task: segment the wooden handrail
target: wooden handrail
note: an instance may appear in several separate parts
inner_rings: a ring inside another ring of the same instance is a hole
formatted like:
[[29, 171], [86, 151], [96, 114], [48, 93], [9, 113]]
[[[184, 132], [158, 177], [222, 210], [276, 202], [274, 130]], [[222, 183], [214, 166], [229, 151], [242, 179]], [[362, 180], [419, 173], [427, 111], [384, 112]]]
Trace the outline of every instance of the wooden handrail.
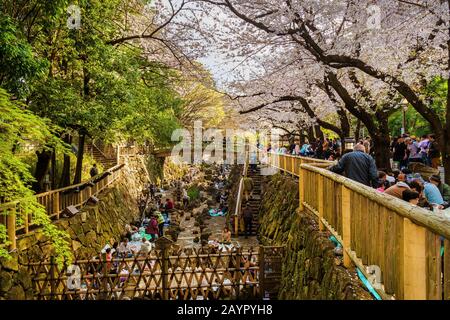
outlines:
[[[317, 216], [320, 230], [327, 229], [343, 246], [343, 262], [346, 267], [355, 264], [367, 278], [372, 280], [373, 287], [383, 299], [450, 299], [450, 219], [413, 205], [325, 169], [320, 167], [329, 166], [332, 162], [308, 160], [301, 157], [299, 167], [286, 165], [290, 155], [271, 154], [278, 157], [278, 168], [299, 177], [299, 211], [308, 210]], [[375, 271], [375, 276], [368, 271]]]
[[239, 232], [239, 218], [241, 211], [242, 200], [243, 196], [244, 182], [244, 177], [246, 177], [248, 172], [249, 159], [249, 155], [247, 151], [245, 154], [245, 159], [241, 178], [240, 179], [236, 204], [234, 216], [234, 221], [235, 235], [238, 236]]
[[[122, 164], [109, 169], [104, 172], [93, 177], [81, 183], [35, 195], [37, 202], [46, 208], [47, 213], [51, 219], [59, 220], [61, 214], [67, 207], [72, 206], [79, 207], [86, 203], [92, 195], [96, 195], [118, 179], [122, 168], [126, 165]], [[34, 223], [31, 214], [22, 212], [20, 207], [21, 199], [6, 203], [0, 205], [0, 213], [6, 213], [7, 218], [5, 222], [8, 233], [8, 240], [11, 240], [10, 251], [16, 248], [15, 238], [11, 235], [27, 234]], [[24, 225], [16, 225], [16, 214], [24, 215]], [[69, 192], [73, 190], [75, 192]]]
[[328, 170], [316, 167], [314, 165], [302, 164], [300, 167], [308, 171], [315, 172], [334, 181], [363, 196], [385, 207], [401, 216], [409, 219], [415, 223], [422, 226], [435, 233], [450, 239], [450, 219], [435, 214], [430, 211], [420, 207], [411, 205], [407, 202], [387, 194], [378, 192], [372, 188], [343, 176], [334, 173]]
[[[92, 181], [94, 181], [99, 178], [107, 172], [111, 173], [121, 169], [124, 165], [125, 164], [119, 164], [89, 179], [77, 184], [57, 189], [52, 190], [42, 193], [37, 194], [35, 195], [37, 198], [49, 195], [53, 193], [62, 192], [74, 189], [76, 189], [89, 183]], [[0, 211], [1, 209], [4, 204], [0, 204]], [[20, 200], [15, 201], [20, 203]]]

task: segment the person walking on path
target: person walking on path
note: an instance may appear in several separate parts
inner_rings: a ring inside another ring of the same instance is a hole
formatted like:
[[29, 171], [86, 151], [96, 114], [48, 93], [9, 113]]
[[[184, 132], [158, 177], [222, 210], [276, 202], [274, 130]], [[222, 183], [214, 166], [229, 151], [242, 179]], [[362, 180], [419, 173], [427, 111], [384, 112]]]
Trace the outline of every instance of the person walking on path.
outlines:
[[97, 176], [99, 172], [98, 171], [97, 165], [94, 163], [90, 170], [90, 174], [91, 178]]
[[407, 145], [406, 145], [403, 137], [399, 137], [396, 143], [393, 148], [393, 161], [398, 162], [399, 166], [399, 169], [404, 169], [407, 165], [407, 158], [408, 160], [407, 151]]
[[254, 186], [254, 183], [252, 178], [250, 177], [243, 177], [243, 187], [244, 195], [247, 202], [250, 198], [251, 197]]
[[249, 205], [247, 202], [244, 206], [243, 211], [243, 215], [245, 230], [245, 238], [248, 238], [248, 235], [251, 235], [252, 230], [252, 226], [253, 214]]
[[369, 154], [365, 153], [365, 149], [364, 145], [360, 144], [355, 144], [354, 151], [344, 154], [337, 164], [329, 168], [330, 171], [340, 174], [344, 173], [344, 175], [348, 178], [368, 186], [371, 186], [371, 184], [376, 185], [378, 174], [377, 168], [374, 160]]

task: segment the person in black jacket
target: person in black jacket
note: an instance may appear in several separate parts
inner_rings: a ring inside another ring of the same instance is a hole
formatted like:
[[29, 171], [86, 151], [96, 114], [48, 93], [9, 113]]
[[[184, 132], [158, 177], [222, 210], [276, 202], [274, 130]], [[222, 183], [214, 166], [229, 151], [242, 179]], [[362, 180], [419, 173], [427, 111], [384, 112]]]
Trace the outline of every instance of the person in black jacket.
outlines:
[[399, 169], [405, 168], [407, 165], [407, 156], [406, 149], [407, 151], [407, 146], [404, 141], [404, 137], [399, 137], [394, 147], [393, 148], [393, 161], [395, 161], [399, 163]]
[[344, 173], [346, 177], [363, 184], [369, 186], [376, 186], [378, 175], [377, 167], [373, 158], [369, 155], [365, 153], [365, 148], [363, 144], [358, 144], [354, 147], [354, 151], [344, 154], [337, 164], [329, 168], [331, 171], [340, 174]]

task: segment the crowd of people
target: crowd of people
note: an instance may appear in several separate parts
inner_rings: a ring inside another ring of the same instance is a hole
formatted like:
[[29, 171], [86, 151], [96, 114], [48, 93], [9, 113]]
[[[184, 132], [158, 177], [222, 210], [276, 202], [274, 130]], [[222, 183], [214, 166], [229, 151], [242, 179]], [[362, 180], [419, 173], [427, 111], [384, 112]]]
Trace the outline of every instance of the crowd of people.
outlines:
[[326, 138], [322, 140], [318, 138], [314, 141], [310, 143], [306, 141], [302, 144], [295, 142], [278, 147], [274, 147], [270, 144], [267, 146], [266, 151], [281, 154], [287, 154], [310, 157], [321, 159], [329, 160], [333, 161], [341, 156], [341, 148], [342, 144], [340, 139], [334, 138]]
[[407, 134], [402, 135], [394, 138], [391, 144], [391, 149], [393, 156], [393, 161], [398, 164], [398, 168], [402, 169], [407, 167], [410, 162], [419, 162], [436, 169], [438, 168], [440, 160], [440, 154], [434, 134], [423, 135], [419, 140], [416, 136], [411, 136]]
[[[443, 182], [439, 174], [433, 174], [425, 179], [418, 172], [414, 173], [408, 167], [409, 162], [421, 162], [425, 164], [429, 164], [433, 161], [433, 138], [424, 137], [418, 144], [412, 137], [402, 137], [397, 140], [397, 144], [393, 144], [393, 153], [400, 154], [399, 149], [402, 150], [402, 160], [397, 168], [388, 172], [382, 171], [378, 171], [374, 158], [369, 154], [370, 150], [361, 142], [356, 144], [353, 151], [347, 151], [336, 163], [328, 169], [339, 174], [343, 174], [347, 177], [363, 184], [375, 188], [379, 191], [409, 202], [409, 203], [436, 211], [448, 208], [450, 205], [450, 186]], [[405, 143], [406, 148], [400, 145], [398, 141]], [[410, 147], [413, 143], [415, 147]]]
[[333, 138], [317, 139], [310, 143], [306, 141], [302, 144], [295, 142], [277, 147], [273, 147], [269, 144], [264, 150], [270, 152], [310, 157], [333, 161], [337, 160], [337, 163], [329, 168], [333, 172], [344, 175], [349, 178], [365, 185], [373, 187], [377, 190], [404, 200], [416, 205], [433, 210], [441, 210], [450, 207], [450, 186], [443, 182], [439, 174], [427, 175], [426, 179], [419, 174], [411, 171], [409, 164], [414, 163], [420, 163], [437, 170], [440, 162], [440, 154], [434, 134], [426, 134], [419, 138], [408, 134], [403, 134], [393, 138], [390, 146], [392, 162], [392, 169], [379, 171], [375, 162], [373, 143], [369, 136], [356, 142], [353, 150], [345, 150], [340, 139]]

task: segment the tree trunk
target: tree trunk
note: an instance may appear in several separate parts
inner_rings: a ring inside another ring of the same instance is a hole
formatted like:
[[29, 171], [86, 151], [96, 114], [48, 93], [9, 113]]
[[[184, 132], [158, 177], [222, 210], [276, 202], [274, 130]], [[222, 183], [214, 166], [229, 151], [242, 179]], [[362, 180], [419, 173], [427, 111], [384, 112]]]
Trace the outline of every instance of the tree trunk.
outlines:
[[313, 143], [315, 140], [314, 131], [312, 127], [309, 127], [307, 131], [307, 132], [309, 143]]
[[53, 150], [51, 160], [51, 189], [53, 190], [57, 188], [56, 177], [57, 173], [56, 156], [56, 150], [54, 147]]
[[301, 147], [304, 143], [305, 145], [305, 137], [306, 137], [302, 129], [299, 129], [300, 135], [299, 142]]
[[50, 165], [52, 155], [52, 151], [47, 150], [44, 150], [40, 151], [36, 151], [37, 158], [38, 158], [36, 166], [35, 175], [34, 174], [36, 181], [32, 184], [32, 189], [37, 193], [39, 193], [43, 191], [43, 182], [45, 177], [48, 172]]
[[324, 138], [324, 135], [320, 127], [321, 126], [316, 125], [315, 127], [314, 125], [314, 129], [316, 137], [321, 139], [323, 142]]
[[81, 182], [82, 172], [82, 168], [84, 152], [84, 147], [85, 143], [86, 133], [82, 131], [80, 131], [79, 136], [79, 142], [78, 147], [77, 160], [74, 179], [73, 184], [77, 184]]
[[[70, 164], [71, 166], [70, 159], [70, 155], [68, 154], [64, 154], [64, 158], [62, 171], [60, 180], [59, 185], [60, 188], [65, 187], [70, 185]], [[70, 134], [66, 134], [64, 138], [64, 142], [70, 145], [71, 145], [72, 141], [72, 138]]]
[[447, 154], [443, 154], [443, 165], [445, 173], [445, 183], [450, 185], [450, 156], [449, 154], [450, 150], [450, 146], [447, 142]]
[[358, 141], [360, 137], [361, 125], [361, 120], [359, 119], [358, 118], [355, 130], [355, 139]]
[[[450, 185], [450, 89], [449, 85], [450, 79], [450, 25], [447, 30], [448, 34], [447, 43], [447, 53], [448, 51], [447, 64], [448, 68], [447, 69], [448, 76], [447, 81], [447, 95], [446, 114], [445, 133], [446, 137], [442, 143], [442, 148], [441, 146], [442, 154], [443, 164], [445, 172], [445, 182]], [[447, 9], [450, 14], [450, 0], [447, 1], [448, 8]]]
[[378, 132], [375, 134], [370, 134], [374, 142], [374, 148], [375, 158], [376, 164], [378, 169], [382, 171], [391, 171], [390, 156], [390, 137], [388, 133], [382, 132]]
[[450, 184], [450, 145], [449, 132], [447, 129], [446, 132], [438, 132], [440, 133], [435, 132], [436, 139], [439, 146], [439, 150], [441, 154], [442, 158], [442, 164], [444, 168], [445, 174], [445, 183]]

